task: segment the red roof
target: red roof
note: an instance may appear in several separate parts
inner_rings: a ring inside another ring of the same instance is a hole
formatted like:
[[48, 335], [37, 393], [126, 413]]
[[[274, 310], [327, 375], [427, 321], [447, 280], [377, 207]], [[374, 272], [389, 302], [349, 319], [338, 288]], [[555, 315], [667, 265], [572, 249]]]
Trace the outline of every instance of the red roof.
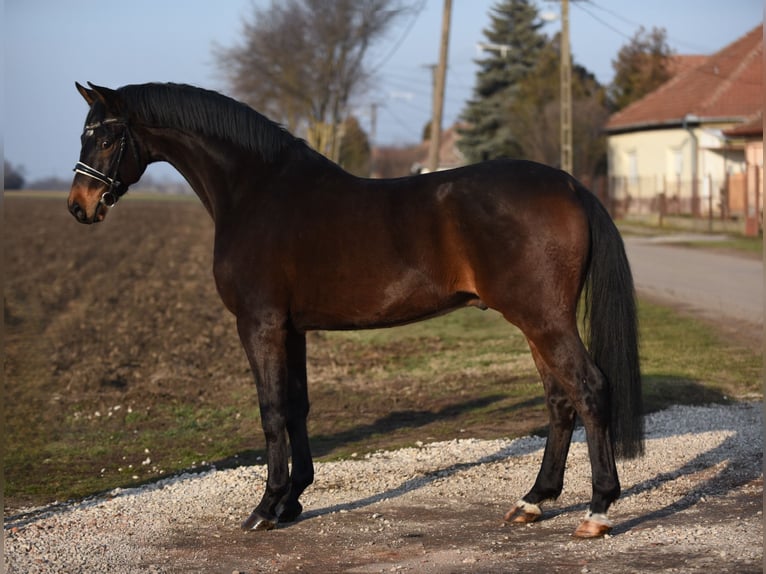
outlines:
[[749, 121], [723, 131], [723, 134], [728, 137], [759, 138], [763, 138], [763, 118], [761, 113]]
[[670, 73], [674, 76], [700, 66], [708, 57], [707, 55], [695, 54], [693, 55], [675, 55], [670, 58], [669, 67]]
[[763, 79], [763, 27], [759, 25], [745, 35], [695, 66], [687, 67], [688, 60], [680, 65], [678, 74], [649, 94], [611, 116], [606, 126], [607, 132], [617, 132], [680, 124], [686, 115], [694, 115], [703, 121], [744, 121], [761, 112], [763, 103], [762, 87]]

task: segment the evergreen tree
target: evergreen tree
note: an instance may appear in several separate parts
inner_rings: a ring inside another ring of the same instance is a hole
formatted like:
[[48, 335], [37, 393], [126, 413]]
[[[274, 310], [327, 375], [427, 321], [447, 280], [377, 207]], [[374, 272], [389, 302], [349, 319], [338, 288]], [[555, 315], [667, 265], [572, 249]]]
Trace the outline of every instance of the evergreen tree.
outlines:
[[610, 94], [613, 106], [618, 110], [641, 98], [661, 85], [672, 77], [671, 65], [674, 53], [668, 44], [666, 32], [663, 28], [654, 28], [648, 33], [642, 26], [632, 38], [628, 44], [622, 46], [616, 58], [612, 63], [615, 74], [610, 90]]
[[535, 66], [541, 51], [546, 43], [546, 37], [539, 31], [542, 26], [536, 6], [529, 0], [501, 0], [490, 12], [490, 27], [484, 30], [486, 43], [496, 47], [487, 52], [487, 57], [476, 61], [480, 68], [477, 75], [474, 97], [468, 104], [462, 115], [468, 126], [460, 131], [459, 148], [470, 162], [501, 156], [520, 156], [521, 150], [517, 135], [513, 133], [507, 121], [507, 108], [516, 96], [525, 78]]

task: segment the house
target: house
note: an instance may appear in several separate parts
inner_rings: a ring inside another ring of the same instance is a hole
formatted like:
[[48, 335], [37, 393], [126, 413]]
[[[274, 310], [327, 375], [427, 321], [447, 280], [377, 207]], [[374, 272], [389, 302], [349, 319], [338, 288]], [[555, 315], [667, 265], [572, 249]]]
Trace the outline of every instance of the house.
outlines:
[[[430, 140], [425, 140], [420, 143], [404, 147], [377, 148], [373, 149], [373, 161], [375, 168], [371, 177], [397, 177], [426, 172], [424, 167], [427, 163], [430, 145]], [[438, 170], [452, 169], [466, 164], [465, 159], [457, 144], [459, 137], [459, 123], [444, 130], [440, 141]]]
[[[750, 193], [762, 190], [762, 154], [755, 153], [758, 138], [762, 149], [762, 106], [763, 29], [760, 25], [715, 54], [705, 57], [682, 58], [676, 62], [676, 73], [672, 78], [654, 91], [611, 116], [606, 125], [610, 195], [614, 210], [623, 215], [655, 213], [745, 219], [748, 204], [755, 205], [755, 197], [748, 202], [746, 186], [730, 186], [732, 181], [752, 179]], [[751, 126], [744, 131], [739, 131], [739, 126]]]
[[760, 114], [748, 122], [723, 131], [723, 134], [732, 147], [744, 149], [746, 166], [744, 172], [730, 174], [727, 187], [729, 198], [728, 204], [731, 211], [744, 214], [745, 226], [745, 234], [751, 236], [757, 235], [763, 220], [762, 216], [763, 164], [763, 118]]

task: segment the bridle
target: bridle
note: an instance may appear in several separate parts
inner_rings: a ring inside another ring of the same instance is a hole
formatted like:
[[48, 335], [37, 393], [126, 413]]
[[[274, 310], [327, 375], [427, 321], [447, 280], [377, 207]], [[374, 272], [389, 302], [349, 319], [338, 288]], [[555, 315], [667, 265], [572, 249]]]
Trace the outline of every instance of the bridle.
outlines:
[[123, 185], [117, 178], [126, 145], [129, 140], [136, 161], [140, 161], [138, 150], [132, 137], [126, 120], [118, 118], [109, 118], [105, 120], [84, 125], [86, 133], [94, 130], [105, 125], [114, 124], [125, 126], [119, 141], [119, 149], [110, 166], [110, 176], [78, 160], [73, 171], [94, 179], [109, 187], [102, 194], [98, 203], [107, 207], [113, 207], [127, 191], [128, 187]]

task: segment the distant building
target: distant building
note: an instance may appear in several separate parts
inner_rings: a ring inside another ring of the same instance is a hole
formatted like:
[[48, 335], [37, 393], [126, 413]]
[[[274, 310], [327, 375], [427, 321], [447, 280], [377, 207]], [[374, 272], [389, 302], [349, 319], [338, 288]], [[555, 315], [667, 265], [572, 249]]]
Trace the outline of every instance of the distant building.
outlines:
[[[374, 148], [373, 153], [373, 159], [374, 167], [372, 177], [398, 177], [416, 173], [424, 173], [429, 151], [429, 139], [417, 144], [405, 147], [392, 147]], [[441, 138], [438, 170], [451, 169], [465, 164], [465, 158], [457, 146], [458, 134], [458, 125], [453, 125], [444, 131]]]
[[611, 116], [606, 126], [611, 206], [620, 214], [664, 213], [729, 218], [759, 217], [763, 176], [762, 153], [757, 153], [759, 140], [762, 151], [763, 63], [763, 29], [760, 25], [710, 57], [680, 57], [674, 63], [677, 72], [672, 78], [654, 91]]

